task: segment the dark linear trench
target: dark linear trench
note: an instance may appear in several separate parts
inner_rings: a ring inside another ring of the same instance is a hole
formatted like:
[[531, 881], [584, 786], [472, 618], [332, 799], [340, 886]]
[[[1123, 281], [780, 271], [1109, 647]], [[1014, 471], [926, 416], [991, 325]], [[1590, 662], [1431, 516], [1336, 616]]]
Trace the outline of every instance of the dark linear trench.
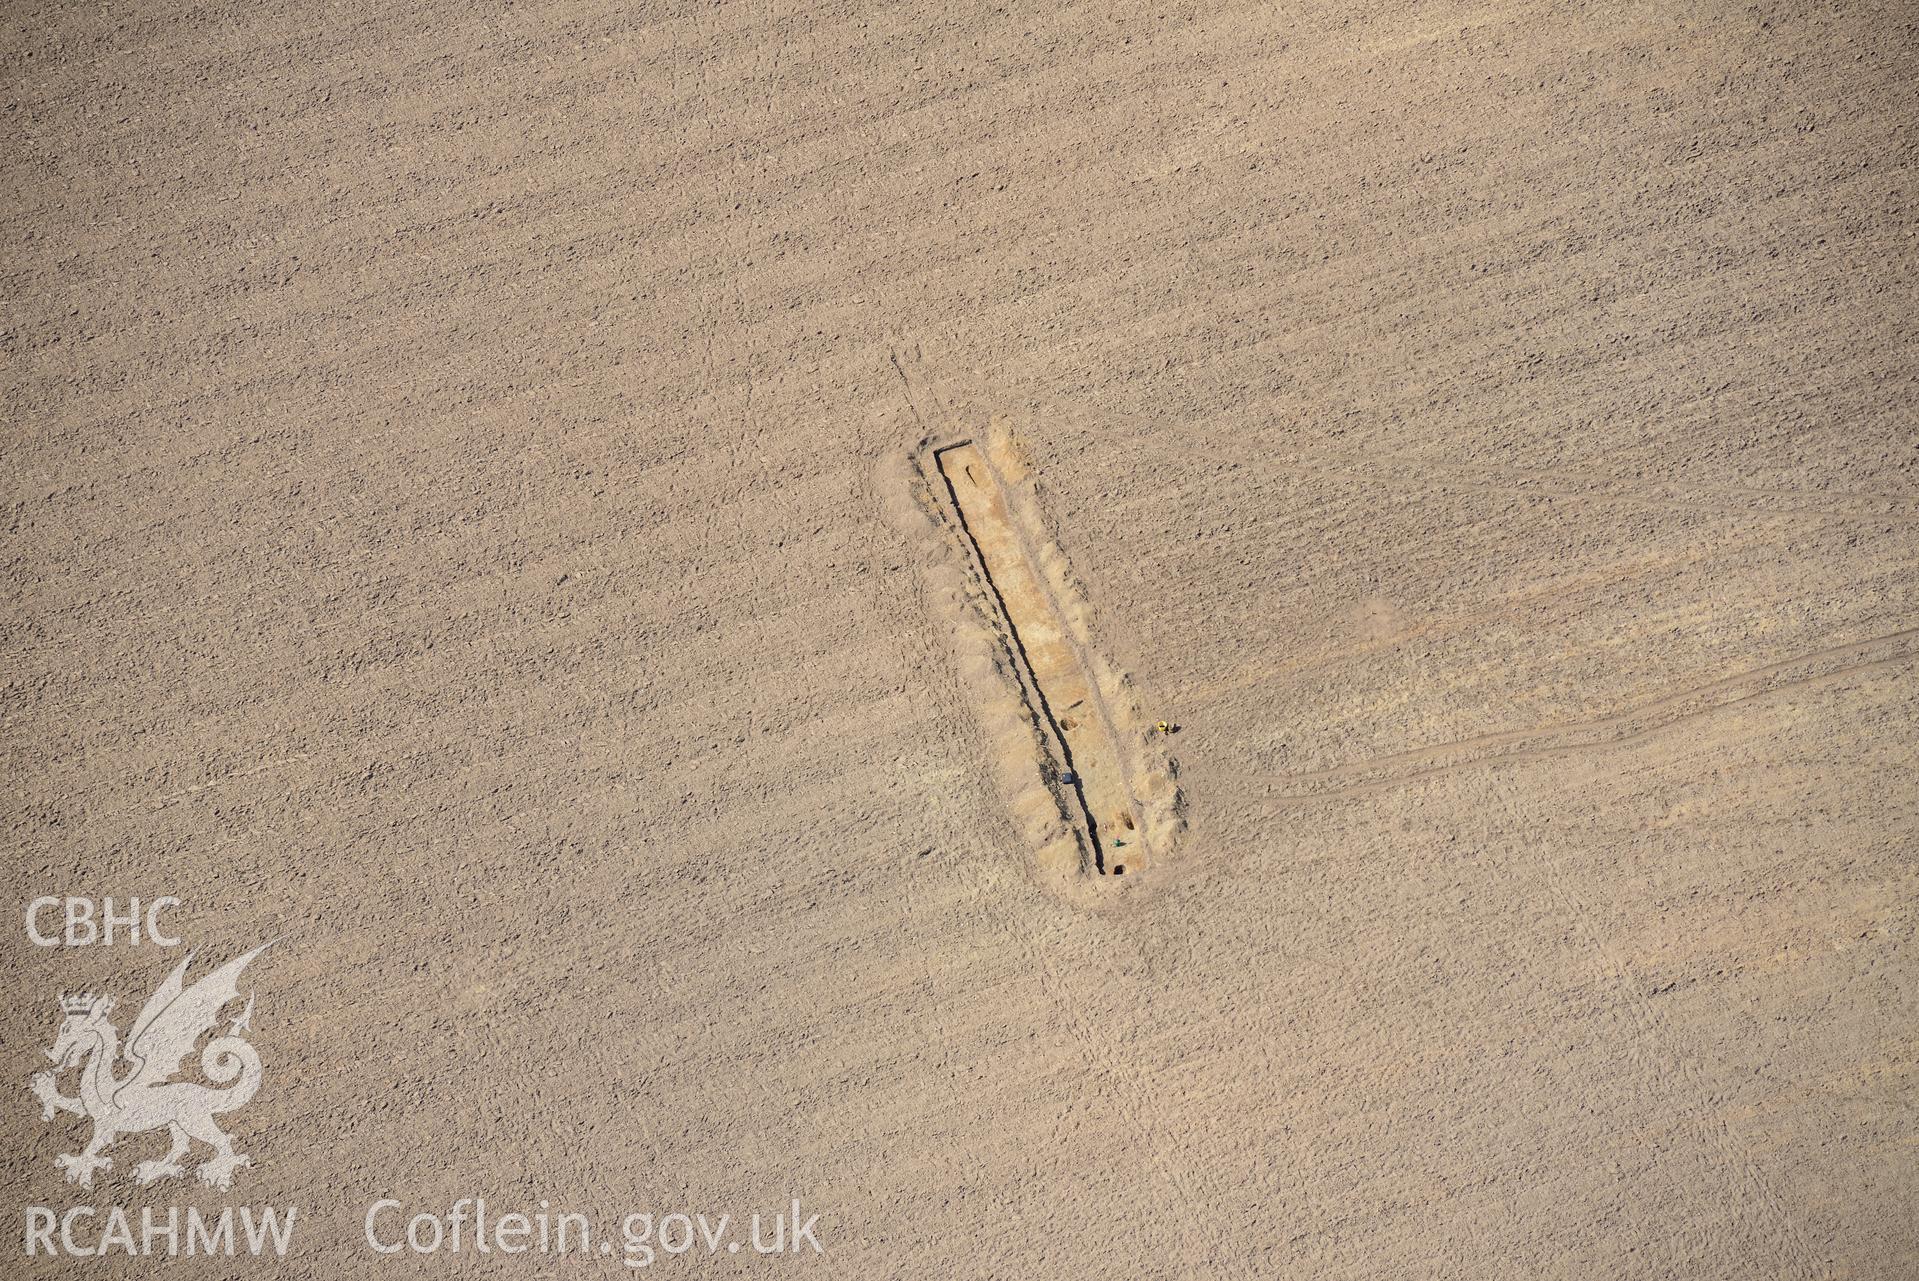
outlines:
[[1083, 783], [1064, 733], [1059, 724], [1043, 686], [1034, 671], [1031, 660], [1007, 602], [988, 566], [977, 536], [971, 526], [947, 468], [943, 455], [963, 445], [955, 445], [934, 452], [935, 462], [979, 571], [991, 594], [1006, 628], [1016, 666], [1024, 685], [1028, 686], [1068, 773], [1073, 781], [1069, 783], [1077, 803], [1093, 853], [1096, 871], [1103, 876], [1107, 872], [1104, 848], [1093, 811], [1086, 798]]

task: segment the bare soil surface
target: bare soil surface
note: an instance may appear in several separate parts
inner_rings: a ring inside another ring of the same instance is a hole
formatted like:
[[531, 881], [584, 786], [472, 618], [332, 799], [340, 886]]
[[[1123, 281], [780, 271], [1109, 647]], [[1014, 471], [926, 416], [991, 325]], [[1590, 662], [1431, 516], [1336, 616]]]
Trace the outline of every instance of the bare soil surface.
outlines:
[[[823, 1258], [685, 1255], [668, 1270], [868, 1277], [1904, 1278], [1919, 1275], [1919, 917], [1919, 361], [1913, 196], [1919, 28], [1906, 5], [1068, 5], [175, 4], [7, 12], [4, 318], [7, 556], [4, 828], [14, 886], [0, 1017], [6, 1207], [297, 1205], [286, 1261], [174, 1260], [177, 1276], [626, 1276], [619, 1257], [374, 1254], [362, 1219], [381, 1197], [432, 1213], [479, 1194], [500, 1211], [818, 1211]], [[898, 519], [887, 459], [992, 422], [1016, 431], [1091, 644], [1136, 713], [1118, 747], [1164, 717], [1184, 832], [1136, 875], [1055, 882], [1043, 798], [1007, 771], [1018, 693], [955, 637], [956, 560]], [[209, 968], [273, 938], [247, 972], [261, 1091], [222, 1122], [252, 1160], [228, 1190], [133, 1181], [165, 1138], [129, 1135], [88, 1190], [55, 1167], [89, 1131], [31, 1098], [69, 990], [115, 993], [120, 1030], [189, 946]], [[17, 924], [38, 895], [177, 896], [182, 947], [36, 948]], [[148, 1259], [19, 1259], [30, 1277], [154, 1275]]]

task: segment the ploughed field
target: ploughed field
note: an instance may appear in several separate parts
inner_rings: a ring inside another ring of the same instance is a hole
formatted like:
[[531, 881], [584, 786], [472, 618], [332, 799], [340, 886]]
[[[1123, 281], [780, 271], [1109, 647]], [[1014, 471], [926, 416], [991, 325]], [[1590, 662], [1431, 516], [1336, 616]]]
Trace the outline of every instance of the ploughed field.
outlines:
[[[1901, 6], [1102, 6], [426, 5], [362, 12], [277, 4], [58, 9], [7, 18], [6, 359], [10, 578], [4, 823], [24, 902], [46, 892], [180, 897], [167, 922], [211, 963], [280, 938], [250, 969], [262, 1086], [226, 1126], [251, 1158], [229, 1200], [301, 1207], [290, 1274], [354, 1278], [396, 1266], [361, 1240], [370, 1202], [524, 1208], [817, 1211], [831, 1276], [1900, 1277], [1919, 1271], [1912, 1136], [1919, 481], [1913, 322], [1914, 20]], [[43, 1066], [62, 990], [144, 995], [177, 958], [159, 949], [39, 949], [13, 936], [0, 1027], [20, 1080]], [[1025, 473], [998, 562], [929, 480], [955, 446], [1011, 439]], [[59, 1206], [80, 1123], [43, 1124], [22, 1090], [3, 1163], [27, 1203]], [[131, 1147], [86, 1197], [140, 1205]], [[1096, 694], [1100, 715], [1064, 726], [1047, 684]], [[1047, 671], [1009, 637], [1060, 639]]]

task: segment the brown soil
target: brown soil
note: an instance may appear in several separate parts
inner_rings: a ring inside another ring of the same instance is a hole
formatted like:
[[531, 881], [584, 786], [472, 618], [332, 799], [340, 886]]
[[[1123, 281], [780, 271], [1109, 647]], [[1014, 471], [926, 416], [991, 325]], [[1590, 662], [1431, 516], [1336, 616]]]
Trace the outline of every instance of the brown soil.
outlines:
[[[7, 561], [5, 827], [17, 895], [181, 896], [172, 920], [207, 966], [279, 938], [249, 972], [264, 1085], [228, 1127], [254, 1162], [227, 1193], [132, 1182], [165, 1140], [130, 1136], [86, 1192], [54, 1167], [88, 1132], [27, 1095], [69, 989], [115, 993], [121, 1030], [181, 953], [158, 948], [41, 949], [10, 932], [0, 1035], [17, 1088], [0, 1118], [10, 1205], [298, 1205], [302, 1220], [282, 1277], [625, 1274], [616, 1260], [376, 1257], [360, 1234], [371, 1201], [622, 1211], [817, 1209], [827, 1277], [1901, 1278], [1919, 1275], [1915, 1125], [1919, 553], [1913, 17], [1904, 6], [1058, 6], [180, 5], [21, 8], [6, 18]], [[1111, 784], [1155, 855], [1117, 879], [1084, 869], [1047, 746], [926, 478], [930, 448], [1017, 438], [1002, 500], [1080, 677], [1108, 706]], [[148, 1277], [140, 1260], [23, 1260], [31, 1277]], [[178, 1276], [267, 1274], [225, 1259]]]

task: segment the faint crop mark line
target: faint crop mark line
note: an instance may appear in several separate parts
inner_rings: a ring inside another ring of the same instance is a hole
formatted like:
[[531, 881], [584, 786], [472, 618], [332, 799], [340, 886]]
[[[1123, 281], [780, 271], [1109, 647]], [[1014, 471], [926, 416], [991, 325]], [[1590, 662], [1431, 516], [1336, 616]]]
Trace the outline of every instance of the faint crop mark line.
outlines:
[[307, 753], [297, 753], [290, 756], [258, 764], [248, 768], [234, 771], [220, 777], [150, 800], [146, 806], [146, 812], [156, 812], [227, 783], [254, 776], [278, 767], [308, 759]]
[[[1486, 734], [1447, 744], [1299, 774], [1254, 776], [1271, 783], [1306, 785], [1338, 782], [1428, 760], [1436, 764], [1343, 787], [1280, 795], [1271, 799], [1292, 802], [1324, 800], [1367, 794], [1469, 769], [1609, 749], [1643, 741], [1674, 726], [1791, 690], [1867, 671], [1912, 662], [1919, 652], [1906, 651], [1880, 657], [1871, 655], [1919, 635], [1919, 627], [1867, 641], [1820, 650], [1663, 697], [1611, 715], [1558, 725]], [[1737, 690], [1756, 682], [1766, 682], [1764, 688], [1690, 710], [1675, 710], [1702, 699]], [[1537, 741], [1539, 745], [1459, 759], [1454, 758], [1489, 748]], [[1802, 675], [1806, 667], [1834, 658], [1859, 660]], [[1556, 741], [1596, 732], [1602, 737], [1573, 742]], [[1625, 729], [1623, 733], [1604, 737], [1604, 730]], [[1673, 714], [1645, 723], [1665, 711]]]

